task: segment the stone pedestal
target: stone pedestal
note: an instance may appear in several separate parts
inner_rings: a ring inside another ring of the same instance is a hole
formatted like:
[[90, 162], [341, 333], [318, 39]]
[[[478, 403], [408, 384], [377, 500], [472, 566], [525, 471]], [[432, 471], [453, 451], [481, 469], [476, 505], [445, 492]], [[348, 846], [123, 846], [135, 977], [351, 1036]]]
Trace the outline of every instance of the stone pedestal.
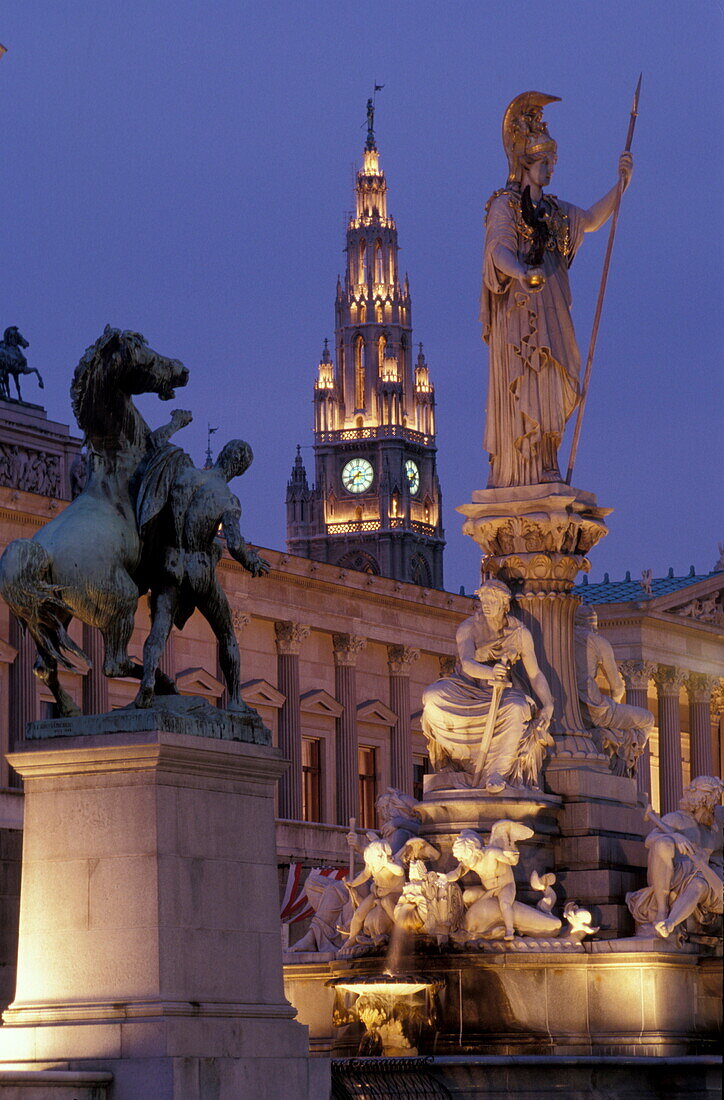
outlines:
[[[283, 994], [273, 802], [275, 784], [285, 765], [278, 750], [250, 741], [259, 734], [254, 722], [217, 711], [204, 722], [151, 712], [119, 712], [95, 719], [97, 734], [71, 737], [72, 721], [42, 722], [29, 732], [43, 735], [41, 740], [26, 741], [11, 761], [25, 781], [26, 798], [17, 987], [0, 1032], [0, 1062], [31, 1069], [33, 1063], [62, 1063], [71, 1069], [101, 1069], [113, 1072], [113, 1100], [154, 1096], [154, 1100], [322, 1095], [323, 1082], [310, 1083], [307, 1030], [299, 1024]], [[47, 738], [55, 724], [64, 736]], [[125, 731], [102, 733], [105, 724]]]
[[646, 866], [641, 838], [643, 824], [635, 781], [612, 775], [608, 760], [584, 724], [579, 705], [574, 659], [573, 620], [580, 599], [571, 592], [579, 570], [589, 571], [588, 552], [608, 532], [604, 520], [612, 509], [598, 507], [595, 496], [562, 483], [474, 491], [471, 503], [457, 509], [467, 517], [462, 530], [476, 541], [482, 552], [481, 571], [503, 580], [515, 594], [512, 610], [532, 632], [538, 661], [554, 695], [555, 709], [551, 729], [556, 742], [544, 767], [546, 789], [563, 797], [563, 808], [559, 816], [560, 836], [556, 843], [556, 872], [568, 898], [593, 907], [595, 923], [603, 925], [602, 934], [611, 936], [633, 930], [625, 903], [625, 891], [643, 885], [641, 868]]
[[580, 600], [571, 593], [577, 573], [590, 567], [585, 554], [608, 532], [603, 519], [611, 510], [597, 507], [595, 496], [561, 483], [474, 491], [471, 503], [457, 509], [467, 517], [462, 532], [471, 536], [482, 550], [481, 570], [502, 580], [511, 587], [518, 605], [512, 607], [533, 635], [537, 656], [556, 702], [551, 730], [557, 741], [549, 765], [549, 772], [559, 766], [567, 768], [572, 759], [599, 770], [607, 770], [607, 758], [594, 743], [584, 725], [579, 706], [574, 665], [573, 618]]

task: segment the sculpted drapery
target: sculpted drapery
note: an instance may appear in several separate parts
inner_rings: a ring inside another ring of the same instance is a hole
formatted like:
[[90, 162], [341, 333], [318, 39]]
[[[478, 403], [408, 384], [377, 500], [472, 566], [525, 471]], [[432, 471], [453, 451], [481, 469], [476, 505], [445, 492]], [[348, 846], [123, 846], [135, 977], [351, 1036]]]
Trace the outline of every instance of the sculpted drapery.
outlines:
[[546, 279], [540, 291], [529, 289], [518, 279], [501, 269], [501, 250], [523, 259], [531, 247], [531, 230], [523, 219], [521, 190], [516, 183], [492, 195], [487, 211], [480, 318], [489, 348], [488, 390], [484, 444], [492, 459], [489, 486], [511, 486], [560, 480], [556, 456], [566, 424], [578, 402], [580, 357], [571, 317], [571, 293], [567, 271], [584, 236], [584, 211], [549, 195], [542, 198], [537, 212], [547, 220], [551, 233], [540, 264]]

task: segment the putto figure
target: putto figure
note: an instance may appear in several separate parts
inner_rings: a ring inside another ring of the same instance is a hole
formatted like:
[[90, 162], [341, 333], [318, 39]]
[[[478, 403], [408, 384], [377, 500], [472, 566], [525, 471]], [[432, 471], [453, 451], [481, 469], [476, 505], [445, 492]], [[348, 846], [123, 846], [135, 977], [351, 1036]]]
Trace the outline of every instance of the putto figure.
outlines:
[[[613, 212], [617, 200], [618, 184], [586, 211], [542, 191], [550, 182], [556, 162], [557, 147], [542, 116], [544, 105], [558, 101], [558, 97], [530, 91], [516, 97], [507, 108], [503, 122], [503, 142], [510, 168], [506, 186], [493, 194], [487, 204], [480, 319], [489, 349], [488, 391], [484, 445], [490, 455], [491, 467], [488, 488], [562, 481], [557, 455], [566, 424], [579, 401], [580, 357], [572, 321], [568, 270], [586, 232], [598, 230]], [[618, 169], [627, 187], [631, 178], [633, 161], [630, 152], [621, 154]]]
[[[616, 663], [613, 649], [609, 641], [598, 633], [596, 612], [592, 607], [584, 605], [576, 610], [574, 638], [575, 658], [578, 692], [584, 719], [589, 727], [601, 731], [603, 747], [610, 757], [612, 770], [616, 774], [632, 776], [654, 726], [654, 715], [646, 709], [623, 703], [625, 683]], [[603, 694], [596, 679], [599, 670], [603, 671], [613, 698]]]
[[718, 852], [721, 859], [721, 827], [717, 825], [715, 812], [724, 792], [724, 782], [716, 777], [699, 776], [688, 785], [681, 798], [678, 810], [659, 818], [649, 806], [645, 816], [655, 824], [645, 841], [648, 852], [648, 887], [627, 895], [627, 904], [637, 924], [637, 935], [648, 935], [652, 926], [658, 937], [667, 938], [690, 917], [705, 926], [723, 911], [722, 891], [724, 884], [721, 875], [709, 864], [713, 853]]
[[[510, 589], [500, 580], [487, 580], [477, 591], [479, 609], [459, 626], [457, 633], [458, 665], [454, 673], [435, 682], [423, 692], [422, 730], [429, 742], [430, 759], [435, 771], [449, 771], [452, 786], [482, 787], [493, 793], [502, 791], [506, 785], [538, 786], [540, 765], [547, 745], [553, 743], [547, 730], [553, 713], [554, 701], [548, 684], [538, 664], [531, 634], [523, 624], [509, 613], [511, 598]], [[534, 701], [511, 677], [511, 668], [521, 661], [541, 706], [536, 715]]]
[[464, 830], [453, 843], [453, 855], [460, 862], [446, 877], [449, 882], [455, 882], [470, 871], [480, 879], [480, 885], [467, 887], [463, 892], [463, 901], [466, 908], [464, 927], [466, 937], [500, 937], [508, 941], [513, 940], [515, 933], [545, 936], [556, 936], [563, 923], [552, 914], [516, 901], [516, 885], [513, 868], [519, 861], [518, 842], [529, 839], [534, 835], [534, 830], [519, 822], [500, 820], [492, 826], [487, 845], [474, 830]]

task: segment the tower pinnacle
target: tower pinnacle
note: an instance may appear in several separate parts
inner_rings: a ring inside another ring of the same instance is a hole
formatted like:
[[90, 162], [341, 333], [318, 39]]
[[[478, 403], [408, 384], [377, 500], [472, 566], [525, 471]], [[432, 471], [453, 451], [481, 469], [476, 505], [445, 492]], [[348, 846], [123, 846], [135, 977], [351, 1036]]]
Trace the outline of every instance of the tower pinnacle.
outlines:
[[434, 392], [424, 354], [414, 359], [409, 282], [399, 282], [397, 225], [387, 211], [387, 183], [380, 165], [374, 130], [374, 96], [367, 103], [367, 140], [355, 184], [356, 208], [346, 225], [346, 273], [337, 283], [335, 299], [335, 336], [331, 348], [325, 340], [314, 386], [315, 486], [308, 490], [294, 474], [288, 490], [288, 547], [293, 553], [430, 587], [442, 587], [442, 554], [444, 545], [439, 484], [436, 471]]

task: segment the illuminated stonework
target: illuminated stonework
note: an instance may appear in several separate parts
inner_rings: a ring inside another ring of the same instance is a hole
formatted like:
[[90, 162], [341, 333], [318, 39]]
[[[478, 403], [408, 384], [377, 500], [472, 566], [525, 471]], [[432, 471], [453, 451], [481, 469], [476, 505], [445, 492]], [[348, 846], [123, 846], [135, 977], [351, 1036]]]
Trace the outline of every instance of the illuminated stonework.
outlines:
[[366, 571], [441, 589], [444, 540], [436, 462], [434, 389], [422, 347], [413, 361], [410, 294], [407, 274], [399, 280], [397, 228], [387, 211], [387, 184], [372, 131], [357, 175], [355, 212], [349, 218], [346, 236], [347, 265], [344, 280], [338, 280], [335, 307], [335, 360], [325, 339], [314, 388], [315, 486], [310, 488], [299, 450], [287, 491], [287, 546], [292, 553], [352, 568], [364, 560]]

